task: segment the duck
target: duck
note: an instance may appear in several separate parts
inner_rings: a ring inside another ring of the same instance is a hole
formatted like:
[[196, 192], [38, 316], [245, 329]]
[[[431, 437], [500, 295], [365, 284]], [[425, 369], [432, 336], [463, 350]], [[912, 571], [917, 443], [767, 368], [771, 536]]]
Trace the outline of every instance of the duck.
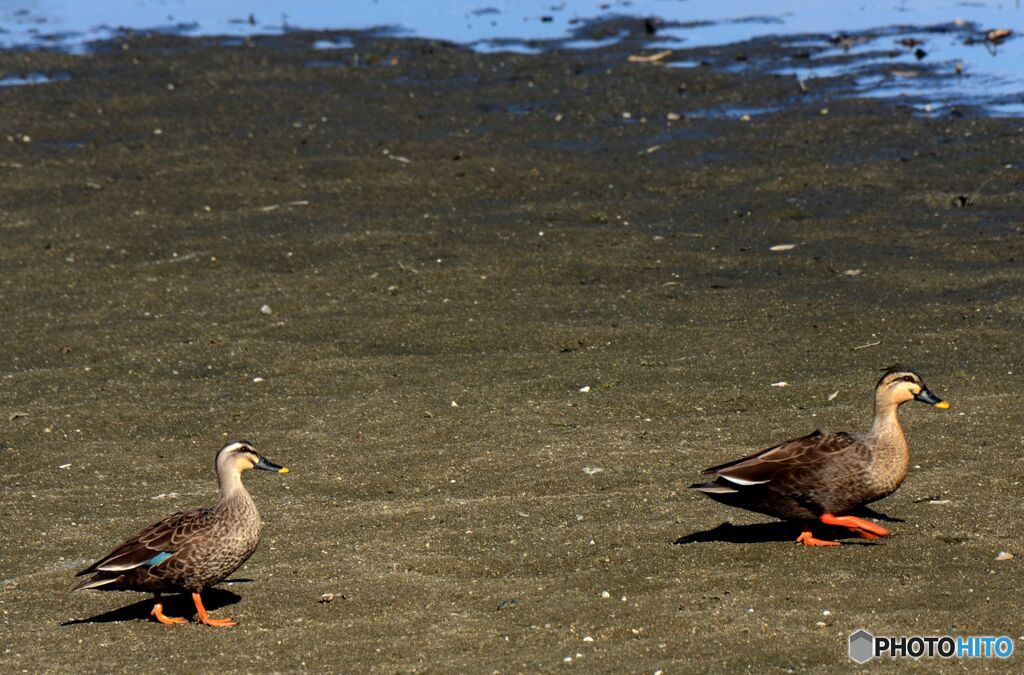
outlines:
[[909, 468], [909, 446], [896, 412], [902, 404], [914, 400], [945, 410], [950, 404], [931, 392], [917, 373], [897, 365], [886, 370], [874, 389], [874, 418], [870, 430], [863, 433], [830, 432], [821, 430], [768, 448], [749, 456], [705, 469], [703, 475], [718, 475], [714, 481], [692, 484], [691, 488], [720, 503], [804, 524], [796, 541], [806, 546], [839, 546], [840, 542], [814, 538], [812, 529], [813, 523], [846, 528], [852, 533], [867, 539], [878, 539], [890, 535], [888, 530], [870, 521], [850, 514], [858, 508], [889, 496], [904, 482]]
[[88, 589], [149, 592], [155, 594], [151, 616], [163, 624], [184, 624], [187, 619], [164, 615], [161, 595], [165, 593], [191, 593], [197, 614], [197, 623], [215, 627], [236, 627], [237, 622], [229, 618], [218, 619], [210, 617], [202, 602], [201, 592], [226, 578], [245, 563], [255, 551], [260, 540], [261, 520], [252, 498], [242, 483], [242, 474], [252, 468], [284, 474], [289, 470], [261, 455], [249, 441], [230, 441], [218, 450], [215, 461], [220, 493], [218, 502], [213, 506], [178, 512], [150, 525], [77, 574], [88, 577], [74, 584], [71, 591]]

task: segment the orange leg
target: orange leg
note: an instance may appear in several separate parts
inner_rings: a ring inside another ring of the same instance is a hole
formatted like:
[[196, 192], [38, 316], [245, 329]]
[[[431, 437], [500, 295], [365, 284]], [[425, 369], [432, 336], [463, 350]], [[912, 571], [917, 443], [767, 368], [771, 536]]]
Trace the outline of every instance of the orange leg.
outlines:
[[820, 521], [827, 525], [846, 527], [862, 537], [869, 539], [877, 539], [881, 537], [889, 536], [890, 532], [886, 529], [882, 527], [863, 519], [852, 516], [835, 516], [827, 513], [820, 516]]
[[155, 597], [155, 602], [151, 612], [151, 615], [159, 622], [163, 624], [180, 624], [187, 623], [186, 619], [179, 617], [170, 617], [164, 614], [160, 595], [158, 593]]
[[197, 619], [200, 624], [217, 627], [231, 627], [239, 625], [235, 621], [229, 618], [223, 619], [216, 619], [210, 618], [202, 603], [200, 594], [193, 592], [192, 597], [197, 610]]
[[813, 537], [812, 532], [808, 530], [804, 530], [796, 541], [805, 545], [806, 546], [841, 546], [839, 542], [817, 539]]

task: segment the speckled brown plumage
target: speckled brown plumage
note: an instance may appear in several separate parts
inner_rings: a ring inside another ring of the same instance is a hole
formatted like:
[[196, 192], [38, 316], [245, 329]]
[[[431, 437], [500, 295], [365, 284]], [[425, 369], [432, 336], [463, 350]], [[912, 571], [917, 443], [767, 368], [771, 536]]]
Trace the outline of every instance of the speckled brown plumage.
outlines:
[[[241, 482], [241, 473], [251, 467], [284, 473], [288, 471], [261, 457], [249, 443], [239, 441], [226, 444], [218, 453], [216, 463], [220, 489], [220, 500], [215, 506], [176, 513], [152, 525], [126, 541], [94, 564], [79, 572], [77, 576], [92, 575], [76, 584], [72, 589], [93, 588], [100, 590], [130, 590], [156, 593], [169, 592], [193, 592], [201, 620], [206, 615], [197, 596], [205, 589], [223, 580], [240, 567], [254, 553], [260, 540], [261, 520], [253, 500]], [[163, 616], [158, 602], [153, 615]]]
[[[716, 481], [690, 486], [721, 503], [785, 519], [810, 520], [846, 514], [860, 506], [882, 499], [896, 490], [906, 477], [909, 465], [909, 449], [896, 411], [903, 402], [915, 399], [943, 408], [949, 407], [928, 390], [919, 376], [911, 371], [894, 368], [886, 373], [876, 386], [874, 422], [870, 431], [856, 434], [817, 431], [805, 437], [791, 440], [738, 460], [706, 469], [705, 474], [718, 474]], [[866, 534], [858, 528], [865, 522], [850, 518], [859, 525], [845, 525], [865, 536], [889, 534], [877, 525]]]

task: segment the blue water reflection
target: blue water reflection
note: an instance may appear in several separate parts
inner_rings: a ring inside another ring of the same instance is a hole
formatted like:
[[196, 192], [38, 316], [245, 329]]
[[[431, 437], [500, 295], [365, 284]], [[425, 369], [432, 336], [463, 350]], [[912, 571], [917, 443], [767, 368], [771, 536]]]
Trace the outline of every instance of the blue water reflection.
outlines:
[[[1020, 0], [777, 0], [760, 2], [749, 0], [450, 0], [436, 4], [415, 0], [349, 0], [341, 3], [220, 0], [214, 3], [189, 0], [0, 0], [0, 48], [25, 47], [84, 51], [92, 41], [110, 38], [122, 30], [154, 30], [185, 35], [220, 35], [237, 38], [258, 34], [277, 34], [300, 29], [347, 30], [385, 29], [388, 33], [450, 40], [483, 51], [536, 52], [546, 48], [593, 49], [615, 43], [622, 36], [581, 37], [581, 28], [593, 20], [617, 17], [658, 18], [652, 47], [684, 51], [665, 62], [694, 62], [685, 56], [686, 49], [735, 43], [771, 36], [804, 40], [813, 55], [801, 63], [775, 63], [771, 71], [792, 74], [804, 81], [850, 75], [858, 76], [856, 89], [861, 95], [910, 97], [917, 106], [947, 106], [962, 102], [993, 102], [992, 113], [1007, 114], [1024, 106], [1024, 13]], [[352, 48], [351, 40], [319, 40], [313, 48], [326, 50]], [[997, 44], [984, 39], [990, 29], [1013, 29], [1015, 34]]]

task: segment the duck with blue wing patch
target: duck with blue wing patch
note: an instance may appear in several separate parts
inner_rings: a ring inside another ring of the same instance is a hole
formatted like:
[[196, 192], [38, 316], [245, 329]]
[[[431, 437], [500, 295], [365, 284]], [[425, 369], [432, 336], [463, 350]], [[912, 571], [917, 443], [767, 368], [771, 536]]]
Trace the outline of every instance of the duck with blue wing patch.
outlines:
[[224, 627], [238, 625], [232, 619], [211, 619], [202, 604], [201, 594], [203, 590], [221, 581], [240, 567], [255, 551], [260, 539], [261, 521], [252, 498], [242, 484], [241, 473], [252, 468], [284, 473], [289, 470], [262, 457], [249, 442], [235, 441], [224, 445], [217, 453], [216, 466], [220, 489], [220, 501], [214, 506], [176, 513], [150, 526], [122, 544], [94, 564], [79, 572], [77, 576], [92, 575], [78, 582], [72, 589], [129, 590], [155, 593], [155, 603], [151, 613], [159, 622], [167, 624], [186, 623], [185, 619], [164, 615], [160, 594], [172, 592], [190, 592], [196, 607], [198, 622], [206, 625]]

